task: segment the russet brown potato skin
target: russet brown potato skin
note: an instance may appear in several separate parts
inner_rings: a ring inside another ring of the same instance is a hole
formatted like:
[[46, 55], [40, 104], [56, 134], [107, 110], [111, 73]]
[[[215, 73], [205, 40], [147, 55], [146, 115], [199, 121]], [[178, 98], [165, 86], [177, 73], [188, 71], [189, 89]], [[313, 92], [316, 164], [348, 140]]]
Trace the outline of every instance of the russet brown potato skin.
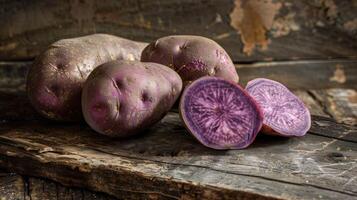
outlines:
[[182, 81], [179, 75], [175, 71], [160, 64], [154, 63], [147, 63], [136, 61], [113, 61], [104, 64], [96, 68], [89, 76], [84, 85], [82, 95], [82, 107], [83, 115], [86, 121], [96, 132], [113, 137], [125, 137], [133, 135], [161, 120], [171, 108], [180, 95], [182, 87]]
[[238, 83], [239, 78], [234, 65], [231, 59], [225, 50], [213, 40], [201, 36], [181, 35], [174, 35], [161, 38], [149, 44], [143, 51], [141, 57], [141, 61], [146, 62], [153, 62], [165, 65], [176, 71], [181, 77], [185, 85], [189, 84], [192, 81], [204, 76], [214, 76]]
[[82, 37], [60, 40], [50, 45], [47, 50], [37, 57], [30, 69], [27, 78], [27, 90], [29, 99], [33, 107], [43, 116], [50, 119], [62, 121], [78, 121], [82, 119], [81, 104], [81, 92], [83, 83], [91, 71], [98, 66], [106, 62], [113, 60], [139, 60], [142, 51], [147, 44], [133, 41], [111, 35], [103, 34], [95, 34]]

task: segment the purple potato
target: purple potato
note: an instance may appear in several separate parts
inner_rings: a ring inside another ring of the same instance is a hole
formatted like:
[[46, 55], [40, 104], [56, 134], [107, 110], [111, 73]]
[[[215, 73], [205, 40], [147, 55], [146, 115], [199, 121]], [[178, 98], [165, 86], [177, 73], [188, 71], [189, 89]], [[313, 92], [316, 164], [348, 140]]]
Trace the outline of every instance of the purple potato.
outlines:
[[112, 60], [139, 60], [142, 51], [147, 43], [141, 43], [110, 35], [104, 34], [95, 34], [82, 37], [60, 40], [50, 45], [48, 49], [39, 56], [31, 67], [27, 77], [27, 90], [29, 99], [33, 107], [42, 115], [50, 119], [62, 121], [78, 121], [82, 119], [81, 104], [81, 95], [82, 85], [91, 71], [99, 65]]
[[167, 66], [175, 70], [181, 77], [185, 85], [192, 81], [204, 76], [213, 76], [218, 77], [238, 83], [239, 78], [234, 65], [231, 59], [225, 50], [213, 40], [201, 36], [179, 35], [174, 36], [169, 36], [161, 38], [149, 44], [143, 51], [141, 57], [141, 61], [159, 63]]
[[264, 117], [263, 126], [262, 132], [273, 135], [290, 136], [301, 136], [305, 135], [310, 128], [311, 124], [311, 118], [310, 113], [308, 109], [300, 99], [291, 92], [282, 84], [272, 80], [262, 78], [258, 78], [248, 82], [246, 88], [247, 92], [253, 97], [261, 108], [263, 112]]
[[248, 147], [254, 140], [262, 125], [262, 113], [255, 102], [238, 84], [215, 77], [202, 77], [187, 86], [182, 95], [180, 103], [180, 114], [186, 127], [195, 138], [205, 146], [215, 149], [242, 149]]
[[94, 130], [102, 134], [114, 137], [125, 137], [133, 135], [161, 120], [171, 108], [181, 93], [182, 85], [182, 81], [179, 75], [174, 71], [160, 64], [154, 63], [147, 63], [136, 61], [113, 61], [104, 64], [96, 68], [89, 76], [84, 85], [82, 95], [82, 109], [85, 120]]

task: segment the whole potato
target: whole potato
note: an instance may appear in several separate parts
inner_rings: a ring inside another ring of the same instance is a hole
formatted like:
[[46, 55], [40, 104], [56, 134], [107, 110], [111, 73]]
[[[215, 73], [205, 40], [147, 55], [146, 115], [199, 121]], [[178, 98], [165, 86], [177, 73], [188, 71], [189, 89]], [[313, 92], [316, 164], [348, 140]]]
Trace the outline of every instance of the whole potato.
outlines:
[[96, 131], [109, 136], [118, 137], [126, 137], [137, 133], [141, 130], [159, 121], [171, 108], [179, 96], [182, 88], [182, 81], [179, 75], [174, 71], [160, 64], [154, 63], [147, 63], [136, 61], [113, 61], [104, 64], [95, 69], [89, 76], [84, 85], [82, 93], [82, 107], [83, 115], [87, 123]]
[[81, 106], [81, 93], [82, 85], [89, 74], [93, 69], [99, 65], [112, 60], [139, 60], [142, 51], [146, 44], [129, 40], [111, 35], [103, 34], [95, 34], [87, 36], [69, 39], [60, 40], [50, 45], [48, 49], [39, 56], [31, 67], [27, 77], [27, 89], [30, 102], [37, 111], [44, 116], [50, 119], [65, 121], [77, 121], [82, 119]]
[[239, 78], [232, 61], [226, 51], [218, 44], [212, 40], [201, 36], [179, 35], [174, 35], [161, 38], [149, 44], [143, 51], [141, 57], [141, 61], [146, 62], [153, 62], [162, 64], [168, 66], [178, 72], [184, 82], [184, 85], [203, 76], [215, 76], [238, 83]]

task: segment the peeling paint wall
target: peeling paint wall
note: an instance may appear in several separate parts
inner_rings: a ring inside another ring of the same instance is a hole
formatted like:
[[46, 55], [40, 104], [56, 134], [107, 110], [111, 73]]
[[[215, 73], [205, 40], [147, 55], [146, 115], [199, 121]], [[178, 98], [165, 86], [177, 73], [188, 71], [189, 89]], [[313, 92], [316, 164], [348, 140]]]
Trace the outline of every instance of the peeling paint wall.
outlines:
[[39, 1], [15, 0], [2, 0], [0, 4], [0, 19], [6, 19], [0, 21], [0, 60], [25, 60], [32, 59], [42, 51], [51, 43], [59, 39], [80, 36], [97, 32], [114, 34], [131, 39], [149, 42], [160, 37], [175, 34], [187, 34], [200, 35], [214, 39], [225, 48], [235, 62], [246, 62], [278, 60], [293, 60], [339, 58], [357, 58], [357, 0], [306, 0], [302, 1], [286, 0], [172, 0], [161, 0], [149, 1], [145, 0], [127, 1], [108, 0], [102, 1], [87, 0], [59, 1], [45, 0]]
[[258, 46], [263, 50], [267, 48], [269, 41], [266, 34], [268, 30], [270, 30], [273, 24], [275, 15], [278, 13], [282, 5], [281, 3], [273, 3], [272, 0], [249, 0], [251, 1], [243, 0], [236, 0], [234, 9], [230, 14], [231, 23], [229, 24], [241, 35], [241, 39], [244, 45], [243, 50], [247, 55], [251, 55], [255, 47]]
[[346, 76], [344, 72], [343, 67], [342, 65], [336, 65], [336, 70], [334, 72], [333, 76], [331, 76], [329, 80], [332, 81], [339, 83], [341, 83], [341, 84], [346, 82]]
[[[234, 7], [230, 13], [230, 26], [239, 34], [239, 39], [243, 44], [241, 51], [248, 56], [250, 56], [258, 52], [263, 52], [271, 48], [271, 44], [276, 42], [275, 38], [287, 36], [293, 32], [298, 32], [295, 36], [299, 35], [301, 30], [306, 34], [310, 32], [312, 39], [318, 31], [322, 31], [323, 28], [329, 28], [333, 27], [332, 32], [336, 29], [343, 30], [353, 36], [357, 34], [357, 18], [350, 18], [356, 15], [351, 14], [353, 9], [357, 12], [357, 3], [349, 3], [349, 1], [325, 0], [313, 0], [306, 2], [302, 2], [275, 0], [234, 0]], [[341, 38], [331, 38], [331, 40], [341, 40]], [[350, 7], [349, 13], [345, 11]]]

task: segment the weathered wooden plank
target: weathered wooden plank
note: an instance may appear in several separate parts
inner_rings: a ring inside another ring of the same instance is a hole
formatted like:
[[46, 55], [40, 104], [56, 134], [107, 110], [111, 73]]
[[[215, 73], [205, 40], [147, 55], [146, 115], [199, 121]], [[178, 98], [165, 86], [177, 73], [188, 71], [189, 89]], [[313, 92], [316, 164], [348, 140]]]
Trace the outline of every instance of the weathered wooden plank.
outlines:
[[[244, 86], [250, 80], [260, 77], [269, 78], [281, 82], [291, 89], [297, 89], [301, 90], [314, 89], [339, 88], [357, 88], [357, 60], [322, 60], [318, 61], [298, 61], [276, 62], [263, 62], [251, 64], [237, 64], [236, 67], [237, 71], [240, 76], [240, 84]], [[25, 88], [25, 76], [29, 67], [33, 63], [30, 61], [26, 62], [0, 62], [0, 89], [3, 88], [9, 89], [10, 88]]]
[[8, 90], [13, 89], [13, 91], [18, 90], [25, 90], [26, 75], [28, 69], [32, 63], [33, 62], [0, 62], [0, 90], [2, 89], [6, 89]]
[[331, 116], [339, 122], [348, 124], [353, 125], [357, 125], [357, 94], [356, 89], [342, 89], [334, 88], [336, 89], [316, 90], [311, 90], [310, 93], [316, 100], [320, 102], [321, 105], [324, 105], [324, 110]]
[[159, 37], [172, 34], [194, 34], [206, 36], [214, 39], [226, 48], [235, 61], [245, 62], [267, 60], [315, 59], [338, 58], [356, 58], [357, 52], [357, 26], [356, 15], [357, 2], [346, 0], [321, 0], [313, 1], [305, 0], [301, 1], [285, 0], [207, 0], [176, 0], [172, 1], [162, 0], [149, 1], [143, 0], [131, 1], [127, 0], [119, 1], [110, 0], [102, 1], [87, 0], [79, 1], [50, 1], [2, 0], [0, 4], [0, 20], [0, 59], [7, 60], [30, 59], [37, 55], [51, 43], [59, 39], [99, 32], [110, 33], [137, 40], [150, 41]]
[[252, 64], [241, 64], [237, 65], [237, 71], [240, 76], [240, 83], [244, 85], [250, 80], [262, 77], [276, 80], [284, 84], [291, 89], [312, 89], [335, 88], [333, 87], [342, 88], [357, 88], [357, 62], [353, 60], [322, 60], [320, 61], [297, 61], [275, 62], [264, 62]]
[[66, 187], [58, 183], [45, 179], [36, 178], [32, 177], [22, 176], [12, 173], [4, 172], [0, 172], [0, 199], [3, 200], [61, 200], [113, 200], [117, 199], [106, 194], [93, 192], [83, 189], [70, 187]]
[[[336, 122], [330, 118], [319, 116], [313, 116], [313, 124], [309, 132], [312, 134], [319, 135], [336, 139], [344, 141], [354, 142], [355, 143], [357, 142], [356, 131], [356, 126], [352, 126], [343, 124], [336, 124]], [[331, 124], [335, 124], [334, 126]]]
[[23, 189], [24, 185], [22, 180], [20, 176], [13, 173], [9, 173], [1, 172], [0, 170], [0, 199], [3, 200], [24, 200], [24, 196], [26, 195], [25, 191]]
[[42, 200], [46, 199], [50, 200], [54, 199], [59, 200], [116, 200], [117, 198], [102, 193], [94, 192], [85, 189], [70, 187], [66, 187], [58, 183], [48, 180], [38, 178], [30, 177], [24, 177], [26, 178], [20, 177], [25, 180], [25, 185], [27, 188], [27, 194], [25, 200]]
[[357, 199], [356, 181], [357, 163], [356, 127], [345, 127], [344, 132], [334, 121], [315, 119], [311, 133], [302, 138], [284, 138], [260, 136], [252, 146], [244, 150], [218, 151], [208, 149], [197, 143], [185, 130], [176, 114], [170, 113], [161, 122], [141, 136], [124, 140], [115, 140], [96, 134], [85, 126], [57, 124], [42, 122], [4, 122], [0, 128], [0, 165], [7, 169], [20, 173], [46, 177], [67, 185], [85, 187], [110, 194], [118, 197], [130, 194], [129, 198], [155, 198], [164, 199], [195, 198], [214, 199], [219, 197], [224, 199], [257, 198], [308, 199], [316, 198], [329, 199]]

